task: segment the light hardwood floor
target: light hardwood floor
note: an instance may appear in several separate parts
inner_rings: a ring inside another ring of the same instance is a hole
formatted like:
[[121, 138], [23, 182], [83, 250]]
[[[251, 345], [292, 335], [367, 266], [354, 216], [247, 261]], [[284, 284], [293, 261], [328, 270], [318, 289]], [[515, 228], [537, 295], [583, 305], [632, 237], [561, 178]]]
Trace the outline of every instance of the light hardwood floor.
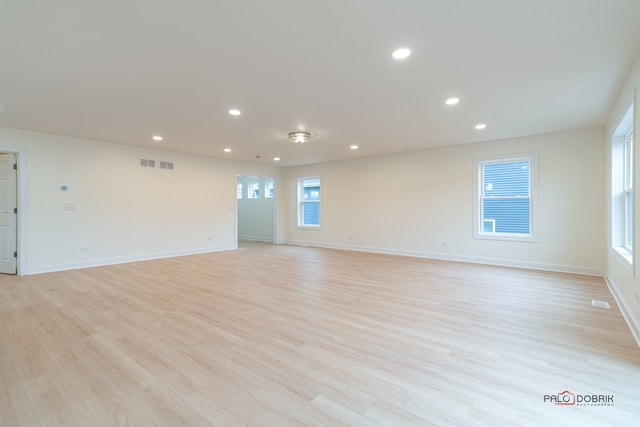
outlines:
[[[0, 276], [0, 426], [307, 426], [522, 425], [631, 426], [640, 422], [640, 352], [602, 278], [323, 249], [241, 242], [240, 250], [23, 277]], [[560, 406], [544, 402], [544, 396], [563, 392], [614, 395], [614, 406]], [[591, 299], [609, 301], [611, 310], [591, 306]]]

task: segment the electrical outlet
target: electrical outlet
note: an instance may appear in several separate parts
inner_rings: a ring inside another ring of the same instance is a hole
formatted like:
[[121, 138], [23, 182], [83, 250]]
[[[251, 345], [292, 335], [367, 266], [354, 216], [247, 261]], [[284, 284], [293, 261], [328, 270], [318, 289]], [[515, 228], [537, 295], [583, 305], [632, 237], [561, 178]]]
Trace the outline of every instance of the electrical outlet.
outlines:
[[89, 248], [87, 247], [81, 247], [80, 250], [80, 252], [86, 253], [89, 252]]

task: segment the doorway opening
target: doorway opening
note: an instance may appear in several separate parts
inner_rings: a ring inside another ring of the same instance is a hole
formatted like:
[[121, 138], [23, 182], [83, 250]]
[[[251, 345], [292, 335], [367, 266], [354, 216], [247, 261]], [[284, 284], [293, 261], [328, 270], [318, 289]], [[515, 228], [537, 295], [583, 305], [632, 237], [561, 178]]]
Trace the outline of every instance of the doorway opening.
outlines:
[[277, 243], [277, 178], [251, 175], [237, 175], [236, 180], [237, 200], [236, 209], [237, 217], [236, 221], [237, 241], [257, 241], [273, 243]]

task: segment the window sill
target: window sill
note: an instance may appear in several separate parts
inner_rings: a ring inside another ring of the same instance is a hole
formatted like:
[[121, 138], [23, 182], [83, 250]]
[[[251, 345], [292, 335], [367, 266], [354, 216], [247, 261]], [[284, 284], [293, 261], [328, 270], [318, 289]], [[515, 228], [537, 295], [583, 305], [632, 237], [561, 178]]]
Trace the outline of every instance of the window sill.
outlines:
[[322, 230], [321, 226], [315, 226], [307, 225], [305, 226], [297, 226], [296, 229], [301, 230], [311, 230], [320, 231]]
[[514, 234], [475, 234], [473, 238], [480, 240], [510, 241], [538, 243], [539, 241], [537, 237], [528, 235], [526, 236], [522, 236]]
[[613, 247], [614, 251], [616, 252], [631, 265], [633, 265], [633, 255], [631, 251], [624, 247]]

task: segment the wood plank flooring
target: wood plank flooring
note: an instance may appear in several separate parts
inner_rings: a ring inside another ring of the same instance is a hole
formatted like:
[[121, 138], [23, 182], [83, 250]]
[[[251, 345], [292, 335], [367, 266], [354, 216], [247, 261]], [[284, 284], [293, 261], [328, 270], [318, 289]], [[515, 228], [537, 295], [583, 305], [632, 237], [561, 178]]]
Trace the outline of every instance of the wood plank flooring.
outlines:
[[[0, 276], [0, 426], [422, 426], [439, 425], [474, 426], [542, 426], [636, 425], [640, 417], [640, 352], [602, 278], [334, 250], [242, 242], [240, 250], [22, 277]], [[545, 395], [555, 395], [566, 390], [578, 395], [613, 395], [613, 406], [562, 406], [543, 401]], [[591, 299], [609, 301], [611, 309], [592, 307]]]

